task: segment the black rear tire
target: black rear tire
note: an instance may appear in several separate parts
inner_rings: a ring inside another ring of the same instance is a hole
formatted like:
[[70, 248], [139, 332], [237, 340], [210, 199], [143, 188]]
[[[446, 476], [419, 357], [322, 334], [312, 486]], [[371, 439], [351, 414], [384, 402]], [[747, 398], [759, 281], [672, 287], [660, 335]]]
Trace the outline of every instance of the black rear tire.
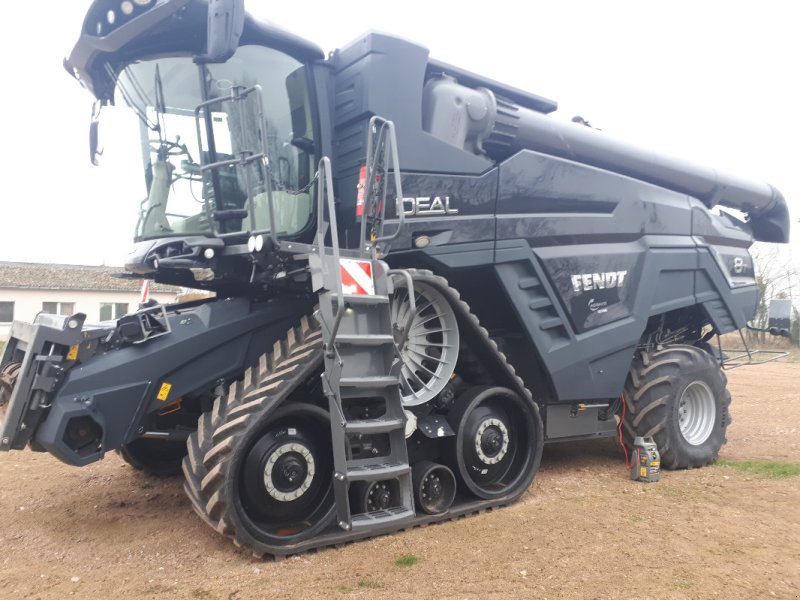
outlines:
[[626, 412], [624, 424], [625, 441], [630, 448], [635, 436], [652, 437], [660, 450], [662, 467], [669, 469], [695, 468], [716, 462], [721, 448], [726, 442], [726, 430], [731, 421], [729, 410], [731, 398], [726, 388], [727, 378], [715, 358], [703, 349], [686, 345], [675, 345], [657, 351], [639, 353], [634, 360], [625, 388], [624, 396]]

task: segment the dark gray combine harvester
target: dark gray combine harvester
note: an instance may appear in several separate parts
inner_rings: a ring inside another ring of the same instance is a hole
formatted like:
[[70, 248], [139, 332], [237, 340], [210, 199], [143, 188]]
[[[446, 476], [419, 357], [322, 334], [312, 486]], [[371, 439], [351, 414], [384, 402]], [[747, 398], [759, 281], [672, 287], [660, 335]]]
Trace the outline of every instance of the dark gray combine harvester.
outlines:
[[[556, 103], [429, 58], [427, 49], [392, 36], [370, 33], [326, 57], [317, 46], [246, 14], [237, 0], [145, 0], [95, 0], [65, 66], [103, 105], [116, 104], [138, 117], [141, 164], [130, 164], [131, 174], [147, 181], [125, 276], [213, 291], [214, 298], [167, 306], [149, 304], [111, 324], [88, 325], [84, 315], [39, 315], [33, 324], [15, 322], [2, 358], [0, 404], [4, 413], [0, 449], [45, 451], [72, 465], [87, 465], [115, 449], [133, 466], [154, 474], [184, 473], [186, 492], [198, 514], [217, 531], [259, 554], [285, 555], [511, 504], [531, 485], [546, 442], [618, 436], [653, 436], [667, 468], [697, 467], [714, 462], [725, 439], [730, 398], [714, 336], [743, 328], [754, 313], [758, 295], [748, 248], [754, 240], [787, 243], [790, 227], [785, 200], [776, 189], [618, 143], [602, 132], [551, 118]], [[97, 157], [97, 120], [91, 125], [92, 159]]]

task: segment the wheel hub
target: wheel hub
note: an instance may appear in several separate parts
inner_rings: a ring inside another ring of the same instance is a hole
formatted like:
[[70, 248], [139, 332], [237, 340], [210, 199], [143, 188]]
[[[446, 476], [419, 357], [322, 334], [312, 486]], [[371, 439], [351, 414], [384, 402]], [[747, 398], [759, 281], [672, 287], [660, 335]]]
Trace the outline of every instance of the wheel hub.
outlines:
[[278, 446], [269, 456], [264, 466], [263, 478], [266, 490], [271, 497], [282, 502], [288, 502], [298, 499], [310, 488], [315, 472], [315, 463], [313, 455], [305, 445], [295, 442]]
[[372, 512], [385, 509], [391, 506], [392, 500], [392, 494], [387, 484], [382, 482], [379, 482], [372, 486], [368, 493], [367, 506], [368, 510]]
[[507, 455], [509, 444], [509, 438], [508, 431], [504, 423], [500, 420], [496, 418], [490, 418], [482, 421], [475, 434], [475, 448], [478, 458], [484, 463], [488, 465], [493, 465], [498, 463]]
[[422, 485], [422, 497], [428, 500], [435, 501], [442, 495], [443, 487], [440, 479], [437, 475], [432, 473], [425, 478]]

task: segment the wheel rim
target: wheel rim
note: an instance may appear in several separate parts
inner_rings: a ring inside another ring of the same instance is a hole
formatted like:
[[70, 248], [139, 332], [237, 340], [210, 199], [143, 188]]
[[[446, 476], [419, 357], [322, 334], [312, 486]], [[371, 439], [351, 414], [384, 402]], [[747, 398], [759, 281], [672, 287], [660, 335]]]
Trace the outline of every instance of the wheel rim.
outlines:
[[281, 502], [289, 502], [299, 498], [310, 488], [314, 478], [316, 464], [311, 450], [305, 444], [294, 442], [281, 445], [269, 454], [264, 469], [263, 477], [266, 490], [271, 497]]
[[539, 442], [539, 433], [530, 410], [517, 394], [504, 388], [474, 388], [457, 400], [457, 407], [448, 418], [457, 432], [453, 440], [455, 451], [451, 461], [461, 483], [478, 498], [489, 499], [513, 494], [529, 484], [536, 470], [535, 451]]
[[[455, 368], [458, 355], [459, 337], [456, 317], [444, 296], [432, 287], [420, 282], [414, 282], [416, 311], [412, 314], [408, 288], [398, 286], [392, 299], [392, 321], [397, 325], [396, 340], [400, 348], [401, 360], [400, 382], [402, 401], [405, 406], [416, 406], [432, 400], [447, 384]], [[400, 339], [407, 326], [408, 330], [407, 340]]]
[[501, 462], [508, 452], [509, 444], [509, 433], [507, 427], [503, 421], [497, 418], [490, 417], [481, 422], [475, 434], [474, 440], [476, 453], [481, 462], [487, 465], [493, 465]]
[[716, 408], [714, 394], [706, 383], [701, 381], [694, 381], [687, 386], [681, 395], [678, 405], [678, 414], [680, 431], [685, 440], [690, 444], [695, 446], [703, 444], [710, 436], [716, 420]]
[[428, 514], [440, 514], [445, 512], [451, 505], [455, 497], [456, 489], [455, 477], [452, 471], [444, 465], [424, 461], [415, 465], [413, 471], [413, 478], [416, 504], [417, 508]]
[[325, 410], [310, 406], [299, 405], [295, 407], [287, 407], [261, 429], [261, 433], [246, 453], [240, 466], [238, 507], [241, 515], [258, 536], [276, 544], [293, 543], [314, 536], [332, 522], [334, 511], [332, 484], [333, 461], [330, 452], [330, 427]]

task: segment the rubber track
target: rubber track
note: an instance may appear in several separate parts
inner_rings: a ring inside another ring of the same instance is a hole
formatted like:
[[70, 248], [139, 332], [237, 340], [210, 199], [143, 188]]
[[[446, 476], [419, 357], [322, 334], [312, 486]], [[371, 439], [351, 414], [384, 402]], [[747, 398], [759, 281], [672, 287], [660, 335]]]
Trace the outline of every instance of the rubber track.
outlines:
[[[231, 385], [227, 396], [217, 397], [212, 412], [203, 414], [198, 425], [198, 431], [190, 436], [188, 443], [189, 452], [182, 465], [186, 479], [184, 487], [195, 511], [207, 524], [239, 546], [248, 546], [258, 558], [267, 554], [278, 558], [440, 522], [444, 522], [508, 505], [514, 502], [528, 490], [527, 486], [497, 499], [463, 501], [442, 515], [418, 515], [412, 520], [399, 525], [389, 525], [365, 531], [349, 532], [332, 528], [317, 537], [289, 546], [268, 546], [259, 541], [255, 546], [248, 533], [235, 525], [236, 516], [221, 494], [226, 478], [233, 476], [226, 467], [225, 457], [234, 449], [237, 437], [246, 431], [248, 417], [257, 414], [260, 420], [268, 412], [273, 410], [302, 382], [320, 372], [322, 367], [322, 339], [319, 327], [313, 318], [304, 317], [300, 327], [290, 330], [286, 340], [276, 343], [273, 353], [261, 357], [259, 366], [248, 370], [243, 381]], [[510, 388], [526, 399], [534, 411], [539, 425], [537, 446], [534, 450], [535, 471], [541, 459], [543, 436], [538, 408], [529, 391], [467, 305], [445, 279], [429, 271], [409, 269], [413, 279], [430, 285], [445, 296], [457, 316], [462, 340], [468, 339], [472, 353], [480, 357], [484, 367], [495, 378], [495, 383]]]

